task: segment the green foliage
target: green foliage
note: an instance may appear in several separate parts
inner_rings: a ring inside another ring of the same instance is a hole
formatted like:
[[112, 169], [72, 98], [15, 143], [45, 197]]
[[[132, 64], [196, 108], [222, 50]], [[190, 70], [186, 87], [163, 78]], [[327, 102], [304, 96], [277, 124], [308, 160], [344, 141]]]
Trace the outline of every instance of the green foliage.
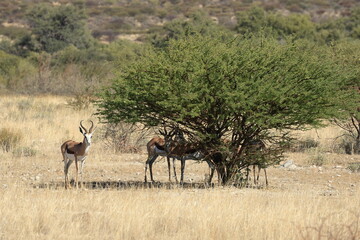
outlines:
[[[159, 110], [157, 116], [148, 117], [149, 124], [166, 116], [173, 120], [197, 122], [197, 117], [203, 117], [208, 118], [209, 113], [213, 115], [208, 121], [218, 119], [218, 113], [247, 115], [247, 119], [270, 128], [277, 127], [282, 127], [282, 123], [314, 124], [318, 122], [317, 118], [335, 114], [332, 110], [335, 103], [332, 93], [348, 83], [348, 76], [340, 69], [330, 62], [324, 52], [302, 43], [280, 45], [274, 41], [266, 39], [254, 39], [225, 43], [205, 37], [193, 37], [186, 40], [172, 41], [170, 46], [164, 50], [149, 51], [139, 62], [115, 83], [113, 90], [119, 91], [117, 95], [124, 96], [119, 99], [131, 97], [133, 101], [116, 102], [127, 109], [122, 110], [129, 114], [129, 121], [133, 116], [134, 111], [140, 116], [150, 115], [155, 110]], [[138, 101], [144, 103], [143, 106], [133, 106]], [[155, 109], [147, 108], [150, 103]]]
[[339, 20], [328, 20], [328, 21], [321, 23], [317, 24], [316, 28], [315, 39], [316, 41], [320, 43], [324, 43], [328, 44], [333, 43], [337, 41], [339, 41], [345, 37], [345, 33], [342, 22]]
[[117, 61], [120, 62], [124, 62], [133, 60], [138, 58], [139, 54], [140, 56], [144, 50], [146, 44], [140, 44], [125, 40], [118, 40], [109, 44], [105, 50], [109, 53], [112, 59]]
[[40, 48], [37, 41], [29, 34], [27, 34], [20, 37], [13, 41], [6, 40], [0, 41], [0, 50], [10, 54], [15, 55], [22, 57], [28, 57], [31, 53], [31, 51], [38, 51]]
[[108, 53], [103, 49], [99, 47], [93, 47], [85, 49], [79, 49], [72, 45], [69, 45], [69, 46], [57, 52], [52, 55], [52, 65], [60, 66], [64, 66], [70, 64], [76, 64], [83, 65], [92, 63], [97, 62], [102, 62], [110, 60], [110, 54], [106, 54]]
[[278, 14], [274, 14], [269, 17], [269, 27], [272, 28], [274, 33], [279, 37], [283, 38], [287, 36], [291, 35], [297, 38], [301, 38], [312, 39], [314, 38], [315, 30], [315, 24], [311, 20], [309, 16], [304, 14], [292, 14], [285, 16]]
[[238, 15], [238, 24], [236, 27], [236, 31], [242, 34], [254, 33], [263, 32], [269, 36], [273, 36], [277, 38], [285, 38], [288, 36], [292, 36], [298, 38], [314, 39], [316, 25], [311, 21], [309, 16], [304, 14], [295, 14], [293, 13], [286, 16], [279, 14], [267, 12], [259, 7], [254, 7], [248, 11], [240, 12]]
[[[359, 101], [339, 101], [339, 102], [347, 115], [347, 119], [335, 119], [334, 122], [337, 126], [341, 127], [346, 132], [345, 136], [349, 136], [342, 143], [344, 149], [346, 153], [353, 154], [351, 153], [360, 154], [360, 114]], [[359, 40], [354, 40], [352, 41], [340, 42], [334, 45], [332, 49], [333, 51], [333, 57], [338, 61], [340, 65], [347, 66], [351, 66], [357, 70], [357, 81], [353, 83], [352, 88], [357, 90], [356, 94], [359, 95], [360, 83], [360, 70], [360, 58], [359, 60], [360, 51]]]
[[156, 33], [152, 35], [150, 40], [154, 45], [158, 47], [162, 47], [166, 46], [171, 39], [180, 39], [189, 36], [197, 35], [208, 36], [217, 36], [226, 34], [226, 29], [214, 23], [212, 19], [204, 12], [198, 11], [191, 14], [189, 20], [183, 19], [176, 19], [168, 23], [163, 27], [162, 31]]
[[25, 35], [29, 34], [29, 31], [26, 29], [25, 28], [12, 26], [6, 27], [2, 25], [0, 25], [0, 35], [2, 35], [6, 36], [11, 39], [17, 39], [23, 37]]
[[344, 27], [347, 33], [347, 35], [353, 38], [359, 39], [360, 37], [360, 7], [356, 7], [358, 8], [353, 8], [351, 11], [350, 16], [346, 17], [342, 19], [343, 21]]
[[25, 82], [24, 79], [30, 75], [34, 74], [35, 70], [34, 66], [30, 62], [25, 59], [0, 51], [0, 85], [8, 89], [13, 90], [19, 87], [23, 87]]
[[267, 13], [262, 8], [258, 7], [254, 7], [247, 11], [245, 11], [239, 12], [237, 17], [238, 21], [238, 24], [236, 28], [236, 31], [242, 34], [253, 33], [259, 32], [260, 31], [267, 27]]
[[348, 86], [354, 83], [354, 70], [337, 64], [326, 49], [303, 41], [291, 41], [281, 44], [277, 41], [259, 36], [245, 39], [236, 38], [231, 41], [213, 37], [191, 36], [177, 40], [171, 40], [165, 49], [151, 49], [116, 79], [111, 88], [106, 89], [100, 96], [99, 113], [106, 120], [114, 123], [122, 121], [133, 122], [140, 122], [148, 126], [157, 126], [163, 124], [180, 127], [212, 151], [219, 151], [219, 145], [223, 136], [231, 136], [232, 144], [224, 149], [231, 153], [225, 162], [223, 156], [219, 162], [226, 165], [229, 173], [237, 167], [244, 167], [239, 153], [235, 150], [256, 136], [262, 135], [260, 139], [276, 141], [281, 145], [285, 135], [278, 137], [272, 129], [276, 129], [280, 132], [288, 130], [320, 125], [322, 120], [338, 116], [341, 112], [338, 102], [345, 101], [351, 102], [357, 99]]
[[90, 47], [92, 44], [92, 38], [89, 32], [86, 28], [85, 23], [86, 16], [82, 10], [71, 5], [52, 6], [40, 4], [32, 8], [27, 15], [32, 31], [41, 47], [41, 50], [52, 53], [62, 49], [71, 44], [80, 49]]
[[0, 83], [1, 83], [7, 86], [9, 85], [8, 79], [9, 79], [14, 69], [18, 64], [20, 60], [20, 59], [14, 56], [8, 54], [2, 51], [0, 51], [0, 76], [1, 78]]

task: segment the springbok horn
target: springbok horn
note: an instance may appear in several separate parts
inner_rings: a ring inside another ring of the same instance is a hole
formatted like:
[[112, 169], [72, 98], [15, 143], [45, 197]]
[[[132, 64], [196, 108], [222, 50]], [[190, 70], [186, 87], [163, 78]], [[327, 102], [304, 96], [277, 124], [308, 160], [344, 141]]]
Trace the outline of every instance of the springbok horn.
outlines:
[[87, 132], [86, 128], [82, 125], [83, 120], [80, 121], [80, 126], [85, 130], [83, 131]]
[[177, 128], [173, 128], [168, 135], [168, 136], [172, 137], [176, 134], [177, 130]]
[[164, 136], [165, 136], [169, 135], [167, 133], [166, 127], [164, 127], [164, 131], [163, 131], [159, 129], [159, 133]]
[[93, 121], [91, 120], [90, 119], [91, 124], [92, 124], [89, 130], [90, 133], [95, 131], [96, 127], [93, 129], [94, 125]]

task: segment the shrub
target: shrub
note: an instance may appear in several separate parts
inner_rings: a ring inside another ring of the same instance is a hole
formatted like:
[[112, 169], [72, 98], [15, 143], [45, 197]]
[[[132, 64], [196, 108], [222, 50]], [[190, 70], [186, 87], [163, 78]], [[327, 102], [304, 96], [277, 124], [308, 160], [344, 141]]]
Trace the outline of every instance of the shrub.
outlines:
[[348, 136], [347, 136], [343, 138], [342, 138], [340, 143], [339, 145], [340, 149], [343, 149], [346, 154], [352, 154], [353, 152], [355, 142], [353, 138]]
[[319, 146], [319, 142], [315, 140], [310, 138], [308, 138], [304, 139], [298, 140], [293, 143], [291, 147], [291, 150], [295, 152], [303, 152], [310, 149], [317, 148]]
[[17, 132], [7, 128], [4, 128], [0, 129], [0, 147], [3, 151], [8, 152], [15, 148], [18, 145], [22, 138], [22, 136], [20, 132]]
[[112, 149], [116, 152], [127, 153], [137, 153], [141, 151], [141, 147], [145, 145], [143, 141], [149, 134], [150, 130], [145, 130], [137, 124], [132, 124], [122, 122], [115, 124], [107, 124], [105, 128], [104, 139], [105, 137], [105, 142], [108, 147]]
[[76, 110], [82, 110], [87, 109], [92, 105], [90, 104], [94, 101], [94, 97], [92, 95], [88, 94], [75, 94], [75, 96], [69, 100], [67, 102], [68, 105]]
[[348, 134], [345, 134], [340, 137], [336, 138], [333, 143], [333, 151], [337, 153], [343, 153], [351, 155], [352, 154], [356, 154], [358, 153], [358, 149], [356, 147], [356, 139], [352, 136]]
[[360, 172], [360, 163], [356, 163], [357, 162], [353, 163], [350, 163], [347, 168], [348, 169], [352, 172]]
[[326, 159], [324, 155], [317, 151], [316, 152], [313, 156], [311, 156], [308, 162], [310, 165], [321, 166], [325, 164], [326, 164]]
[[54, 6], [43, 4], [38, 4], [29, 10], [26, 16], [33, 34], [38, 43], [41, 45], [39, 50], [42, 50], [51, 53], [58, 51], [70, 45], [72, 45], [82, 49], [90, 47], [93, 43], [93, 40], [86, 26], [86, 17], [84, 9], [76, 7], [72, 5], [66, 5]]
[[14, 26], [10, 26], [6, 27], [2, 25], [0, 25], [0, 35], [4, 35], [10, 38], [11, 39], [16, 39], [20, 38], [25, 35], [29, 33], [29, 32], [26, 28]]

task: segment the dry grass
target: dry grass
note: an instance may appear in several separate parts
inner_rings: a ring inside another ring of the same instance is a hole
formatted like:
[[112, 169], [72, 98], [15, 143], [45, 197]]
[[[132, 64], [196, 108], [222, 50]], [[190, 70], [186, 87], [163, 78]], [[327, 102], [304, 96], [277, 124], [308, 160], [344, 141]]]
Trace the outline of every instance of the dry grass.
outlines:
[[[343, 198], [314, 196], [306, 192], [293, 193], [251, 190], [227, 189], [201, 190], [186, 190], [180, 189], [168, 191], [163, 189], [150, 190], [98, 191], [90, 191], [39, 190], [14, 187], [3, 191], [0, 208], [2, 215], [2, 219], [0, 223], [1, 233], [5, 239], [128, 239], [262, 239], [300, 239], [302, 235], [316, 238], [317, 234], [333, 234], [342, 239], [349, 239], [351, 234], [346, 228], [358, 220], [357, 210], [359, 195]], [[360, 237], [358, 232], [355, 237]]]
[[[19, 146], [33, 149], [36, 154], [31, 156], [20, 156], [14, 152], [1, 152], [0, 173], [0, 239], [356, 239], [360, 239], [359, 212], [360, 192], [360, 173], [353, 173], [346, 168], [351, 162], [359, 162], [360, 157], [319, 151], [326, 161], [322, 167], [316, 167], [308, 164], [314, 153], [288, 153], [286, 159], [291, 159], [298, 167], [294, 169], [274, 167], [268, 169], [270, 185], [268, 189], [217, 187], [205, 189], [196, 188], [181, 188], [175, 185], [170, 188], [125, 187], [101, 189], [85, 188], [66, 191], [61, 187], [55, 187], [63, 182], [63, 165], [61, 161], [60, 144], [67, 139], [82, 140], [77, 126], [82, 118], [95, 120], [92, 109], [82, 110], [77, 112], [66, 105], [67, 99], [59, 97], [8, 97], [0, 97], [1, 127], [21, 131], [22, 137]], [[101, 125], [99, 130], [94, 137], [94, 143], [85, 167], [84, 181], [119, 182], [123, 183], [136, 182], [139, 186], [143, 179], [143, 170], [146, 154], [114, 154], [112, 150], [102, 150], [104, 146], [101, 137]], [[202, 182], [208, 169], [205, 163], [188, 162], [186, 170], [186, 182]], [[167, 167], [164, 160], [159, 160], [154, 166], [154, 176], [157, 181], [167, 182]], [[320, 144], [327, 143], [321, 136], [329, 136], [339, 130], [332, 128], [318, 130]]]

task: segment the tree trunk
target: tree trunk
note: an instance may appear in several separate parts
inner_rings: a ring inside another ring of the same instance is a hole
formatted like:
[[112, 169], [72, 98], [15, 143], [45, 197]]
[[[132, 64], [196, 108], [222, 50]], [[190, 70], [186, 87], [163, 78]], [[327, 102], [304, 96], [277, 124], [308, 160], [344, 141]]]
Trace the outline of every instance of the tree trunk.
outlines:
[[227, 165], [225, 159], [221, 153], [216, 153], [212, 155], [212, 159], [215, 165], [216, 169], [218, 173], [219, 185], [224, 185], [228, 184], [228, 183], [231, 178], [231, 168], [228, 166]]
[[359, 133], [355, 140], [355, 143], [353, 147], [353, 153], [355, 154], [359, 154], [360, 152], [360, 136]]

